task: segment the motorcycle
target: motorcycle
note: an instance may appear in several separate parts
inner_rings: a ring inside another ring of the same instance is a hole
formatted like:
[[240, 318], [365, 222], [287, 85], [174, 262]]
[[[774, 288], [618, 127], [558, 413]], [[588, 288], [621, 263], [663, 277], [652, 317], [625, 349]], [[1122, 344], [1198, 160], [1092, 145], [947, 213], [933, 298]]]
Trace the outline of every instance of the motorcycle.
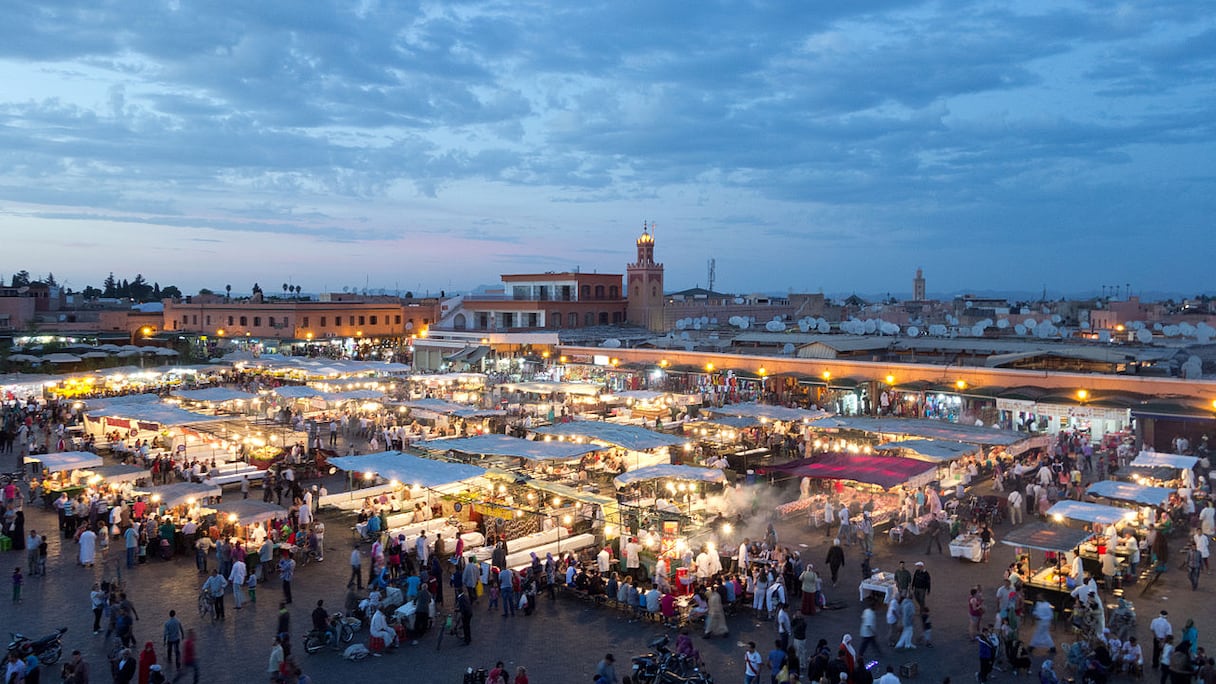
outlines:
[[32, 654], [43, 664], [52, 664], [59, 660], [62, 654], [62, 637], [67, 632], [67, 627], [61, 627], [53, 633], [33, 641], [18, 633], [10, 633], [11, 640], [8, 646], [8, 653], [15, 653], [23, 660]]
[[673, 652], [668, 648], [669, 640], [667, 636], [660, 636], [648, 644], [653, 651], [632, 658], [632, 680], [641, 684], [712, 684], [712, 678], [707, 672], [703, 672], [697, 664], [689, 657]]
[[[327, 645], [337, 651], [343, 644], [348, 644], [353, 641], [355, 633], [361, 626], [361, 621], [357, 618], [347, 617], [340, 613], [334, 613], [331, 617], [331, 628], [324, 630], [311, 630], [304, 635], [303, 639], [305, 651], [310, 654], [315, 654]], [[335, 642], [335, 623], [337, 627], [338, 641]]]

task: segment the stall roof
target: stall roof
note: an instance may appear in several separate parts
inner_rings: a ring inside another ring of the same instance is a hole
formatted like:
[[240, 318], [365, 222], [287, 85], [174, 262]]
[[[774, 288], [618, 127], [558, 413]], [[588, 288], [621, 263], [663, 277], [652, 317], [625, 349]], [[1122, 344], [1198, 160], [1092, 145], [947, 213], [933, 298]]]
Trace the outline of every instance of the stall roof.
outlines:
[[725, 482], [725, 475], [721, 469], [699, 467], [695, 466], [671, 465], [660, 464], [641, 468], [624, 473], [614, 478], [614, 483], [619, 489], [632, 483], [660, 479], [667, 479], [719, 483]]
[[780, 465], [758, 468], [760, 473], [777, 473], [800, 477], [849, 480], [889, 488], [904, 484], [919, 486], [932, 482], [936, 475], [936, 464], [914, 459], [880, 456], [828, 453], [809, 459], [803, 459]]
[[744, 429], [754, 427], [760, 425], [761, 423], [758, 417], [748, 416], [716, 416], [708, 418], [697, 419], [696, 422], [734, 429]]
[[240, 400], [245, 401], [256, 398], [255, 394], [222, 387], [209, 387], [204, 389], [194, 390], [180, 390], [172, 392], [172, 396], [189, 401], [219, 403]]
[[288, 517], [288, 510], [280, 505], [255, 499], [235, 499], [214, 504], [210, 506], [223, 516], [236, 515], [238, 522], [246, 525], [278, 519], [284, 519]]
[[912, 452], [915, 458], [928, 461], [939, 462], [948, 462], [974, 453], [978, 450], [975, 445], [941, 440], [915, 439], [886, 443], [874, 448], [879, 451], [895, 451], [906, 450]]
[[499, 385], [503, 390], [539, 394], [573, 394], [591, 396], [595, 396], [605, 392], [602, 385], [587, 383], [573, 383], [534, 381], [533, 382], [511, 383], [504, 383]]
[[180, 482], [163, 486], [149, 487], [147, 491], [150, 497], [159, 496], [162, 503], [169, 507], [185, 504], [191, 499], [197, 500], [209, 497], [217, 497], [223, 495], [220, 485], [207, 482], [198, 483], [190, 482]]
[[1047, 512], [1047, 518], [1056, 520], [1056, 517], [1093, 523], [1113, 524], [1127, 519], [1136, 514], [1133, 510], [1085, 502], [1065, 500], [1055, 503]]
[[436, 451], [445, 451], [449, 450], [474, 455], [511, 457], [532, 460], [571, 460], [593, 452], [603, 450], [601, 446], [590, 444], [578, 444], [567, 442], [539, 441], [531, 441], [498, 434], [489, 434], [472, 437], [436, 439], [415, 443], [416, 447]]
[[90, 418], [119, 418], [159, 424], [163, 426], [173, 426], [226, 420], [225, 416], [214, 416], [191, 412], [171, 405], [156, 403], [136, 403], [138, 404], [116, 405], [112, 407], [88, 411], [86, 415]]
[[454, 463], [425, 458], [397, 451], [387, 451], [366, 455], [334, 457], [328, 459], [328, 463], [343, 470], [354, 472], [373, 472], [386, 479], [395, 480], [407, 485], [417, 485], [429, 488], [436, 488], [485, 475], [485, 469], [464, 463]]
[[1007, 545], [1044, 551], [1061, 552], [1073, 550], [1091, 537], [1093, 533], [1086, 530], [1042, 523], [1037, 523], [1013, 528], [999, 542]]
[[981, 445], [1008, 446], [1027, 439], [1028, 435], [1013, 431], [933, 420], [918, 419], [844, 417], [833, 417], [818, 423], [815, 427], [835, 427], [882, 434], [896, 434], [916, 437], [964, 442]]
[[814, 411], [802, 409], [755, 403], [740, 403], [707, 409], [712, 413], [721, 415], [736, 416], [744, 416], [776, 421], [794, 422], [819, 420], [831, 414], [818, 410]]
[[434, 398], [426, 398], [421, 400], [407, 401], [402, 404], [408, 408], [432, 412], [443, 415], [450, 415], [462, 418], [471, 418], [487, 416], [501, 416], [507, 414], [501, 409], [482, 409], [462, 404]]
[[295, 385], [293, 386], [283, 386], [272, 389], [272, 393], [280, 398], [293, 399], [301, 399], [318, 397], [322, 396], [323, 392], [314, 388], [306, 386]]
[[143, 393], [141, 394], [136, 394], [94, 399], [95, 398], [86, 399], [85, 403], [90, 410], [99, 410], [122, 406], [127, 406], [135, 404], [153, 404], [161, 402], [158, 395], [150, 393]]
[[89, 468], [88, 470], [108, 483], [133, 482], [140, 479], [150, 478], [151, 474], [149, 469], [137, 465], [115, 464]]
[[478, 384], [484, 384], [486, 378], [485, 374], [469, 372], [462, 372], [460, 373], [447, 373], [431, 374], [419, 373], [408, 376], [407, 380], [411, 382], [416, 382], [430, 384], [455, 383]]
[[91, 452], [69, 451], [25, 456], [25, 463], [37, 462], [41, 463], [43, 469], [50, 472], [58, 472], [79, 469], [89, 469], [104, 465], [101, 457]]
[[1197, 457], [1175, 454], [1146, 451], [1141, 451], [1129, 465], [1139, 467], [1168, 467], [1180, 469], [1193, 469], [1199, 460]]
[[559, 436], [577, 436], [635, 451], [646, 451], [663, 447], [682, 445], [687, 441], [682, 438], [653, 431], [636, 425], [587, 420], [577, 420], [535, 428], [533, 431], [540, 434]]
[[1088, 495], [1092, 496], [1156, 506], [1160, 506], [1166, 503], [1173, 490], [1166, 488], [1145, 486], [1132, 483], [1110, 480], [1092, 483], [1087, 491]]

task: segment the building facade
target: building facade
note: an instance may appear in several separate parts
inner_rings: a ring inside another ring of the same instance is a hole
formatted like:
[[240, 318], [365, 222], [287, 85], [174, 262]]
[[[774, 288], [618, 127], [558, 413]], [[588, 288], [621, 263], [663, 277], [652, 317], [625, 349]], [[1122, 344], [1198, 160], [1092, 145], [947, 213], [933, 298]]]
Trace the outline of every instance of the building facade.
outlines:
[[622, 292], [621, 275], [572, 272], [501, 275], [502, 287], [481, 292], [466, 294], [444, 303], [447, 310], [436, 328], [444, 330], [492, 332], [571, 329], [624, 323], [626, 314], [626, 303]]
[[321, 339], [347, 337], [379, 337], [404, 336], [423, 330], [433, 322], [437, 303], [433, 301], [414, 302], [392, 297], [368, 297], [356, 298], [348, 295], [335, 301], [318, 300], [264, 299], [256, 296], [247, 300], [231, 301], [221, 295], [198, 295], [180, 300], [164, 299], [163, 325], [165, 331], [224, 337], [254, 337], [285, 340]]
[[637, 254], [636, 262], [627, 265], [627, 322], [657, 332], [667, 330], [664, 318], [664, 304], [666, 299], [664, 289], [664, 267], [662, 263], [657, 263], [654, 258], [655, 240], [648, 226], [644, 223], [643, 234], [636, 240]]

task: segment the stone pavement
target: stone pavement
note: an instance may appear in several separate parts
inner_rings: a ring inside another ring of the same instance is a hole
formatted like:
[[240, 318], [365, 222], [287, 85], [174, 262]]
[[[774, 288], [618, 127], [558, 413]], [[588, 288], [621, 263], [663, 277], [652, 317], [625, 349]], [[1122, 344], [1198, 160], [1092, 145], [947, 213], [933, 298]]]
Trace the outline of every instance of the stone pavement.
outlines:
[[[349, 519], [322, 514], [327, 526], [327, 558], [298, 570], [292, 607], [293, 649], [299, 663], [315, 682], [336, 682], [353, 675], [365, 681], [402, 678], [436, 684], [458, 684], [466, 666], [492, 667], [496, 660], [527, 667], [532, 683], [589, 682], [597, 662], [609, 651], [615, 654], [619, 675], [627, 674], [630, 656], [644, 651], [648, 640], [663, 630], [647, 623], [629, 623], [621, 613], [560, 596], [554, 604], [542, 597], [536, 615], [503, 619], [500, 612], [486, 613], [484, 597], [473, 620], [473, 646], [464, 648], [456, 638], [446, 637], [442, 651], [436, 653], [434, 630], [417, 646], [407, 645], [386, 656], [351, 664], [329, 651], [309, 656], [300, 648], [300, 636], [309, 626], [309, 614], [318, 597], [335, 608], [342, 604], [349, 567]], [[160, 646], [161, 626], [170, 609], [176, 609], [186, 626], [197, 628], [203, 682], [263, 681], [281, 590], [274, 579], [258, 587], [258, 602], [237, 612], [228, 596], [226, 622], [199, 625], [196, 604], [201, 579], [190, 556], [165, 562], [154, 560], [122, 574], [141, 618], [135, 625], [138, 646], [149, 640]], [[895, 654], [885, 647], [880, 666], [917, 661], [920, 673], [917, 681], [970, 681], [977, 667], [976, 647], [967, 641], [966, 600], [970, 586], [982, 583], [992, 615], [992, 592], [1013, 556], [1012, 548], [997, 544], [990, 564], [974, 564], [939, 555], [925, 556], [921, 545], [912, 541], [897, 549], [878, 538], [873, 567], [891, 569], [899, 559], [926, 561], [935, 585], [928, 604], [933, 608], [936, 647]], [[0, 601], [0, 627], [35, 637], [67, 625], [66, 650], [81, 649], [93, 667], [94, 681], [108, 682], [102, 637], [91, 634], [88, 592], [93, 581], [113, 577], [121, 554], [111, 549], [105, 563], [89, 569], [76, 566], [76, 544], [52, 536], [48, 577], [27, 578], [23, 604]], [[1191, 593], [1185, 574], [1174, 568], [1142, 598], [1137, 587], [1129, 591], [1140, 617], [1139, 632], [1142, 642], [1148, 637], [1148, 623], [1162, 607], [1169, 608], [1177, 634], [1188, 617], [1195, 617], [1203, 645], [1216, 623], [1201, 606], [1211, 606], [1213, 575], [1204, 575], [1199, 592]], [[758, 621], [745, 611], [729, 619], [730, 638], [696, 642], [716, 682], [736, 682], [742, 677], [741, 644], [754, 639], [763, 654], [773, 647], [775, 624]], [[828, 588], [829, 598], [845, 602], [846, 609], [823, 612], [809, 619], [808, 642], [825, 638], [834, 649], [844, 633], [857, 634], [859, 610], [856, 589], [860, 577], [859, 550], [850, 548], [838, 587]], [[827, 546], [823, 533], [801, 528], [802, 518], [777, 524], [782, 543], [789, 543], [822, 568]], [[27, 510], [27, 529], [55, 530], [53, 513], [36, 507]], [[0, 554], [0, 569], [24, 564], [23, 551]], [[1056, 630], [1056, 642], [1070, 639], [1062, 623]], [[996, 681], [1012, 678], [998, 671]], [[1022, 636], [1028, 639], [1031, 628], [1025, 625]]]

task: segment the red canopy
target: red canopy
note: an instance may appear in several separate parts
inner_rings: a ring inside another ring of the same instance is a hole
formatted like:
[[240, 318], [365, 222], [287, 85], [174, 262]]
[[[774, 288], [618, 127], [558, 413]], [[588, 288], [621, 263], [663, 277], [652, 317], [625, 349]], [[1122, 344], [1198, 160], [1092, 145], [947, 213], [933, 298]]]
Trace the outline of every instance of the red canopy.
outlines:
[[807, 477], [823, 479], [841, 479], [876, 485], [887, 488], [909, 483], [917, 485], [926, 484], [934, 479], [936, 464], [908, 458], [837, 453], [829, 453], [780, 465], [757, 468], [761, 474], [783, 474], [795, 477]]

